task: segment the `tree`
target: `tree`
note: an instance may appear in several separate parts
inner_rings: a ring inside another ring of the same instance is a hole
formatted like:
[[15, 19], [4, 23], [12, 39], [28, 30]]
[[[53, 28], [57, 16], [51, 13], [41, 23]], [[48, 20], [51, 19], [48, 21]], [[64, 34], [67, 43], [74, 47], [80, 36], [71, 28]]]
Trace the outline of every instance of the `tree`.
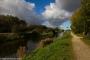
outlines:
[[72, 23], [72, 26], [71, 27], [73, 32], [78, 33], [83, 33], [83, 31], [86, 36], [89, 32], [90, 34], [90, 0], [81, 0], [81, 7], [77, 9], [77, 10], [73, 15], [71, 19]]

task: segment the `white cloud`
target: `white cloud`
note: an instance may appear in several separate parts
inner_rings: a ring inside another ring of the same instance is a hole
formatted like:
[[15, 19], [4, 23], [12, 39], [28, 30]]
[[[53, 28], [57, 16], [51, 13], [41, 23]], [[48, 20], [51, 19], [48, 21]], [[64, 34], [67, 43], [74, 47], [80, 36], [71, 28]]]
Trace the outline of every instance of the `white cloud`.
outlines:
[[[19, 12], [26, 9], [30, 11], [32, 11], [35, 6], [33, 3], [29, 3], [24, 1], [25, 0], [0, 0], [0, 9], [3, 9], [1, 10], [0, 11], [2, 14], [9, 14], [14, 15], [18, 13], [16, 12]], [[3, 12], [3, 10], [4, 10], [4, 11]], [[24, 12], [25, 11], [23, 11], [23, 12]]]
[[24, 19], [25, 20], [31, 24], [41, 24], [43, 22], [43, 18], [42, 20], [39, 15], [37, 15], [34, 11], [35, 4], [33, 3], [26, 2], [25, 0], [0, 0], [0, 14], [9, 15], [11, 15], [19, 17], [20, 19]]
[[68, 20], [69, 20], [70, 16], [71, 18], [72, 13], [75, 9], [79, 7], [80, 3], [80, 0], [74, 0], [76, 1], [70, 0], [55, 0], [55, 3], [50, 3], [50, 5], [47, 5], [45, 8], [45, 10], [42, 14], [49, 22], [51, 25], [58, 26], [62, 24], [64, 22]]
[[71, 13], [63, 9], [62, 8], [62, 7], [57, 6], [61, 4], [57, 3], [59, 4], [55, 3], [50, 3], [50, 5], [48, 5], [44, 8], [46, 9], [42, 14], [49, 22], [51, 25], [57, 26], [61, 25], [61, 23], [65, 22], [71, 15]]
[[69, 17], [70, 16], [70, 12], [68, 12], [63, 9], [58, 8], [56, 4], [55, 6], [55, 3], [51, 3], [51, 4], [45, 7], [47, 9], [41, 14], [47, 18], [51, 18], [58, 19], [56, 18], [60, 19], [64, 19]]
[[41, 25], [45, 25], [45, 26], [54, 28], [55, 27], [51, 24], [49, 23], [51, 22], [46, 21]]

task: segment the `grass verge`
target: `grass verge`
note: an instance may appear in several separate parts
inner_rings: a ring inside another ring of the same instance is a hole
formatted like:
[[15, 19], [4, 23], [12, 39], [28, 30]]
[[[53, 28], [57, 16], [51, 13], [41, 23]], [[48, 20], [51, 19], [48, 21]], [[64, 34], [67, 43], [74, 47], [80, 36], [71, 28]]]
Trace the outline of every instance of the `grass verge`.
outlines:
[[59, 37], [55, 39], [55, 42], [43, 48], [36, 49], [33, 53], [25, 57], [23, 60], [74, 60], [73, 57], [72, 48], [71, 37], [70, 33], [64, 33], [64, 36], [63, 37]]

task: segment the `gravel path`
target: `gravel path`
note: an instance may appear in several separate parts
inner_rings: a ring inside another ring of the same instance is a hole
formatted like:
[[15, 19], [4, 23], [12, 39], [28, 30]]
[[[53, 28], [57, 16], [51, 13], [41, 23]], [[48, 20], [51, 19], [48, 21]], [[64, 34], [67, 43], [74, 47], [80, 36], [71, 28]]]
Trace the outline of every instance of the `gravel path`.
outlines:
[[70, 34], [73, 36], [72, 41], [73, 49], [76, 59], [77, 60], [90, 60], [90, 47], [87, 45], [79, 38], [82, 38], [75, 35], [72, 33]]

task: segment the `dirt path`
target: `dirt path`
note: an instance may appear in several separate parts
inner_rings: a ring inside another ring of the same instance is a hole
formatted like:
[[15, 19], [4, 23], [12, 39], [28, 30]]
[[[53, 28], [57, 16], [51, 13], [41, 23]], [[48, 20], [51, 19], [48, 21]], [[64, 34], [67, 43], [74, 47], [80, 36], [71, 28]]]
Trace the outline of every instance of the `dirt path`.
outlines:
[[72, 41], [73, 49], [76, 59], [77, 60], [90, 60], [90, 47], [88, 46], [79, 38], [82, 38], [75, 35], [72, 33], [70, 34], [73, 36]]

